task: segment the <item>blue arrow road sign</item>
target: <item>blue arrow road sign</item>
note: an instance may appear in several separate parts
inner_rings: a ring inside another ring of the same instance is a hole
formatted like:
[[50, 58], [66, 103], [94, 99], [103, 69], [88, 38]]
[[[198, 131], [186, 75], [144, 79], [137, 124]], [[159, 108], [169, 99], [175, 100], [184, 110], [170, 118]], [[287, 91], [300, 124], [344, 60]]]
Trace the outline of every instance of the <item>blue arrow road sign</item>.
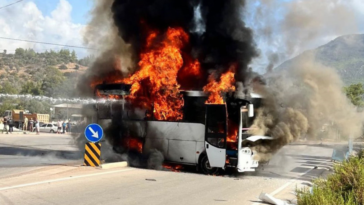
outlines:
[[91, 124], [86, 127], [84, 132], [86, 139], [90, 142], [96, 143], [100, 141], [102, 139], [103, 135], [103, 130], [101, 126], [97, 124]]

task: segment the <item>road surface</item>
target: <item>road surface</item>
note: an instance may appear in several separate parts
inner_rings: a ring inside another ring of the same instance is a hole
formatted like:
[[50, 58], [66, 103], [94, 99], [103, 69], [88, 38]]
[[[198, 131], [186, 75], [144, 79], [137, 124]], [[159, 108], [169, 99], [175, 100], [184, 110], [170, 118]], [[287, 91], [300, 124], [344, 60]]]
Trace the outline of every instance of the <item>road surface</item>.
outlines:
[[332, 166], [330, 159], [332, 148], [315, 144], [309, 145], [304, 144], [287, 146], [278, 153], [264, 169], [250, 174], [236, 174], [221, 176], [209, 176], [187, 171], [176, 172], [170, 171], [159, 171], [131, 168], [123, 168], [105, 169], [85, 167], [81, 166], [83, 151], [72, 144], [72, 137], [65, 135], [50, 134], [32, 135], [23, 135], [19, 134], [5, 135], [0, 135], [0, 204], [66, 204], [70, 205], [77, 204], [215, 204], [260, 204], [258, 197], [261, 192], [269, 193], [280, 199], [291, 200], [295, 198], [293, 192], [297, 186], [302, 187], [314, 178], [327, 175]]

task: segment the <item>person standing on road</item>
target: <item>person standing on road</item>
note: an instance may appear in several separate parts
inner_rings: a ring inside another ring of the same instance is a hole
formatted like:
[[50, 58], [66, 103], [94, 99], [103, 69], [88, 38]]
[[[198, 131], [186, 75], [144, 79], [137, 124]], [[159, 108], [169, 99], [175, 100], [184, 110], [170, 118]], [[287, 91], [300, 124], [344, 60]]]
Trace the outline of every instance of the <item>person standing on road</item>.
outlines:
[[66, 122], [64, 121], [62, 122], [63, 134], [66, 134]]
[[67, 126], [67, 130], [70, 134], [71, 132], [71, 124], [70, 120], [68, 120]]
[[[0, 119], [0, 124], [4, 125], [4, 118], [2, 116]], [[3, 130], [4, 130], [4, 129], [3, 128]], [[2, 132], [3, 134], [3, 131]]]
[[4, 124], [2, 133], [4, 133], [4, 131], [7, 132], [7, 118], [5, 115], [3, 118], [3, 126]]
[[59, 134], [62, 130], [60, 129], [62, 129], [60, 120], [58, 120], [57, 125], [57, 134]]
[[9, 130], [10, 134], [12, 134], [14, 125], [14, 122], [13, 121], [10, 117], [8, 121], [9, 126]]
[[28, 119], [26, 116], [24, 119], [23, 130], [23, 131], [25, 135], [28, 127]]
[[38, 119], [35, 119], [35, 125], [37, 134], [39, 135], [39, 125], [40, 127]]
[[8, 118], [6, 115], [4, 118], [4, 130], [2, 131], [6, 131], [6, 134], [8, 134], [8, 128], [7, 130], [8, 122]]
[[30, 132], [33, 132], [33, 125], [34, 123], [33, 118], [30, 118], [30, 122], [29, 120], [30, 125], [29, 123]]

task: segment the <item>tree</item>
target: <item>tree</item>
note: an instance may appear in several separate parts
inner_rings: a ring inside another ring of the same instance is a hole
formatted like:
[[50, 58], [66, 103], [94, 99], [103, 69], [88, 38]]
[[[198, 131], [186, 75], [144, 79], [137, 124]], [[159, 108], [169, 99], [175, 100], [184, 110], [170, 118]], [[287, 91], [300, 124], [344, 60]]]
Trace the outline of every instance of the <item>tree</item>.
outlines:
[[58, 64], [56, 63], [58, 63], [56, 58], [54, 57], [49, 57], [47, 60], [47, 65], [53, 66]]
[[18, 104], [17, 109], [21, 109], [23, 110], [25, 109], [30, 111], [28, 112], [35, 113], [48, 114], [50, 113], [50, 109], [51, 105], [49, 103], [37, 100], [29, 100], [25, 101], [22, 101]]
[[82, 65], [83, 66], [90, 66], [92, 61], [91, 59], [93, 59], [93, 56], [88, 56], [84, 58], [79, 60], [78, 64]]
[[67, 49], [62, 49], [59, 51], [59, 55], [61, 59], [64, 63], [67, 63], [71, 61], [70, 51]]
[[29, 60], [30, 59], [37, 57], [36, 56], [36, 52], [32, 49], [27, 49], [25, 53], [25, 54]]
[[364, 89], [363, 84], [359, 83], [357, 84], [353, 84], [349, 86], [344, 88], [344, 90], [347, 96], [355, 106], [363, 106], [364, 104], [363, 97], [364, 93]]
[[17, 105], [17, 101], [13, 99], [4, 99], [3, 98], [2, 103], [0, 106], [0, 115], [3, 115], [6, 110], [10, 110], [15, 109]]
[[42, 88], [41, 90], [41, 85], [37, 83], [34, 83], [29, 81], [23, 85], [20, 93], [23, 94], [40, 95], [44, 94], [43, 93]]
[[59, 66], [59, 69], [62, 70], [67, 70], [68, 69], [66, 65], [65, 64], [61, 64], [63, 65]]
[[4, 82], [1, 86], [0, 91], [0, 93], [11, 94], [18, 94], [18, 90], [10, 83], [8, 81]]
[[25, 56], [25, 52], [27, 52], [22, 48], [17, 48], [15, 51], [15, 56], [20, 58]]
[[56, 88], [57, 92], [57, 96], [59, 97], [63, 97], [67, 98], [68, 97], [72, 97], [74, 96], [77, 79], [77, 75], [76, 75], [73, 73], [67, 73], [68, 77], [66, 78], [65, 79], [62, 84], [61, 84]]
[[63, 82], [65, 79], [62, 73], [57, 68], [51, 67], [45, 68], [43, 81], [42, 83], [41, 88], [45, 96], [54, 97], [58, 96], [58, 91], [59, 87]]
[[71, 54], [71, 62], [77, 62], [77, 57], [75, 51], [73, 50]]

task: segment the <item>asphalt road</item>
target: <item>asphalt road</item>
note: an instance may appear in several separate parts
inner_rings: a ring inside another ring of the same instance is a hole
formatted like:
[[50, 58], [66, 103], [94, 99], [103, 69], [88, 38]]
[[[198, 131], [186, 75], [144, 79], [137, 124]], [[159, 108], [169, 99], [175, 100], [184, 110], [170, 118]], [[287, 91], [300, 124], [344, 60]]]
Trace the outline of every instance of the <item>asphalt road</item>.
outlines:
[[40, 168], [38, 167], [57, 165], [77, 165], [81, 163], [82, 153], [72, 142], [72, 138], [67, 135], [43, 133], [39, 135], [32, 133], [25, 134], [21, 133], [13, 133], [11, 134], [0, 134], [0, 177], [11, 175], [15, 173], [20, 173], [25, 172]]
[[183, 170], [179, 172], [167, 171], [159, 171], [131, 168], [122, 168], [106, 169], [81, 167], [83, 151], [79, 151], [72, 142], [71, 136], [51, 134], [31, 135], [14, 134], [12, 135], [0, 135], [0, 204], [70, 204], [202, 204], [260, 204], [258, 197], [261, 192], [269, 193], [280, 199], [291, 200], [295, 198], [293, 192], [296, 187], [303, 187], [311, 180], [317, 177], [324, 177], [332, 166], [330, 159], [332, 152], [332, 147], [314, 144], [308, 145], [304, 144], [287, 146], [278, 153], [264, 169], [260, 168], [257, 172], [248, 174], [236, 174], [221, 176], [208, 176]]

